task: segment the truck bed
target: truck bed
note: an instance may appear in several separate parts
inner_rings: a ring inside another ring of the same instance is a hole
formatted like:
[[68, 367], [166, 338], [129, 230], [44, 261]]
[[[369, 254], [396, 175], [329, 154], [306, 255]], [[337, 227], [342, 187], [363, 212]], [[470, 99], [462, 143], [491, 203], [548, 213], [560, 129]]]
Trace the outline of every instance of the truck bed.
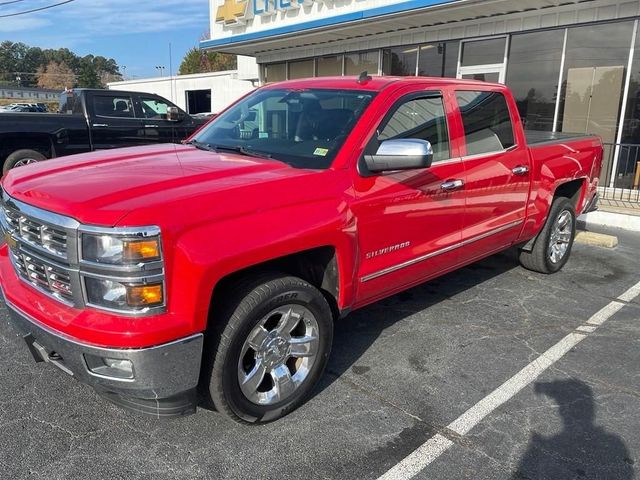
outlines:
[[585, 139], [595, 137], [593, 135], [578, 133], [552, 132], [545, 131], [525, 130], [525, 134], [528, 145], [532, 148], [555, 143], [561, 143], [573, 140]]

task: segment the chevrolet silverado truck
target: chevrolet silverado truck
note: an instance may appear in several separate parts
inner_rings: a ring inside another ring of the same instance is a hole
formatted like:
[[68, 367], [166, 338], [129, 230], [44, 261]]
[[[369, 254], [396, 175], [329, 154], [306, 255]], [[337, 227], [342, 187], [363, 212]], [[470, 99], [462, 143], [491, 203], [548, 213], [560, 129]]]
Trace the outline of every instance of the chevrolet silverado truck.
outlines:
[[60, 94], [60, 113], [0, 113], [0, 160], [4, 174], [12, 168], [47, 159], [96, 150], [161, 143], [178, 142], [188, 137], [205, 123], [208, 119], [191, 117], [167, 100], [157, 95], [144, 93], [109, 90], [75, 89]]
[[7, 243], [0, 249], [0, 284], [12, 322], [36, 360], [52, 364], [121, 406], [160, 417], [193, 413], [198, 405], [208, 406], [239, 422], [258, 423], [276, 420], [302, 404], [321, 377], [331, 349], [334, 322], [352, 311], [507, 248], [517, 247], [523, 267], [542, 273], [558, 272], [569, 259], [578, 214], [594, 208], [602, 158], [601, 140], [593, 136], [524, 132], [513, 97], [505, 86], [465, 80], [360, 76], [297, 80], [265, 86], [242, 98], [182, 145], [166, 144], [89, 153], [13, 169], [2, 180], [2, 225]]

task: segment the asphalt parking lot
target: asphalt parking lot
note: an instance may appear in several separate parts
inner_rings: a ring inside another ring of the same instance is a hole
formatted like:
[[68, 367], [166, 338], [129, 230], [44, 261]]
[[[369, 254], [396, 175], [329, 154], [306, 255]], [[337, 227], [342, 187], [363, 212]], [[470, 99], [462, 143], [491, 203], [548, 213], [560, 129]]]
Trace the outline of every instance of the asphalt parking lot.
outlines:
[[337, 325], [334, 348], [324, 380], [308, 403], [285, 419], [262, 427], [238, 426], [205, 409], [190, 417], [160, 421], [122, 411], [50, 365], [34, 364], [25, 346], [7, 324], [5, 306], [0, 311], [0, 478], [85, 479], [171, 479], [175, 478], [240, 479], [373, 479], [380, 478], [459, 479], [633, 479], [640, 455], [640, 298], [630, 289], [640, 282], [640, 234], [619, 234], [620, 244], [615, 250], [576, 244], [571, 260], [561, 273], [548, 277], [519, 268], [513, 252], [503, 253], [354, 313]]

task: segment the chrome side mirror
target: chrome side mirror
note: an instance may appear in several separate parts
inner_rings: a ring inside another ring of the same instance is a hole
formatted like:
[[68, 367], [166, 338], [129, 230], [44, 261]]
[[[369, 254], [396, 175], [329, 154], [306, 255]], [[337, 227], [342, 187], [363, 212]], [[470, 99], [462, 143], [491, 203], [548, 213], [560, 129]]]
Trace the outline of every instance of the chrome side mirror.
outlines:
[[433, 150], [429, 141], [418, 139], [407, 138], [405, 139], [394, 139], [383, 141], [374, 155], [363, 155], [364, 165], [367, 171], [361, 173], [378, 173], [386, 171], [417, 169], [427, 168], [431, 166], [433, 158]]
[[167, 109], [166, 118], [168, 121], [177, 122], [181, 121], [183, 118], [183, 116], [178, 108], [174, 106], [169, 106]]

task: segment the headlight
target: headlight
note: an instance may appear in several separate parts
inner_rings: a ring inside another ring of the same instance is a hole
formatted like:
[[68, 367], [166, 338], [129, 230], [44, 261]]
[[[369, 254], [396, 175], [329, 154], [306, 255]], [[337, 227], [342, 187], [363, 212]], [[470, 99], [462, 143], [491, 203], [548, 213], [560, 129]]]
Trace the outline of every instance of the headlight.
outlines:
[[116, 265], [133, 265], [142, 262], [149, 262], [161, 260], [161, 254], [160, 241], [159, 236], [140, 238], [121, 236], [109, 234], [104, 234], [82, 233], [82, 259], [92, 262]]
[[88, 303], [94, 306], [121, 311], [142, 311], [148, 308], [162, 306], [164, 302], [163, 282], [159, 282], [143, 284], [134, 284], [123, 281], [117, 281], [113, 279], [98, 278], [85, 276], [84, 279]]

